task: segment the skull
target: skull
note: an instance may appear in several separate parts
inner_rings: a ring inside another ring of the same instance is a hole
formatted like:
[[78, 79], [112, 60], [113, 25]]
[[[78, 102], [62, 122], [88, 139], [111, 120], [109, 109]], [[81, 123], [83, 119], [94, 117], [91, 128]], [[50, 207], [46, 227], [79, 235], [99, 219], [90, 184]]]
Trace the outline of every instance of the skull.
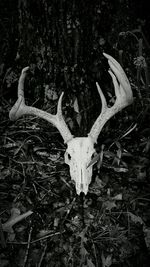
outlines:
[[69, 165], [70, 169], [70, 173], [71, 179], [75, 181], [76, 191], [78, 195], [82, 192], [86, 195], [88, 191], [88, 187], [91, 181], [92, 175], [92, 166], [87, 167], [91, 161], [92, 157], [95, 152], [94, 145], [92, 138], [89, 136], [87, 137], [77, 137], [70, 140], [67, 144], [68, 145], [65, 154], [65, 163]]

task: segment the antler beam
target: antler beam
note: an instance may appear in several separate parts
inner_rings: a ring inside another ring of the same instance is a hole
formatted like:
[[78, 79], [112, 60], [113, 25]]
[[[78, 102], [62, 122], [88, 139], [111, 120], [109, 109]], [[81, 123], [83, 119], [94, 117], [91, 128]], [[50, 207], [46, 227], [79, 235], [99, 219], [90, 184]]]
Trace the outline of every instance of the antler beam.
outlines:
[[133, 102], [133, 97], [131, 87], [128, 79], [124, 71], [121, 66], [114, 58], [109, 55], [105, 53], [102, 54], [108, 59], [108, 63], [110, 67], [109, 73], [112, 79], [114, 87], [116, 99], [115, 103], [112, 107], [108, 107], [107, 104], [105, 97], [98, 83], [96, 83], [97, 88], [101, 99], [102, 105], [102, 107], [101, 112], [99, 116], [92, 127], [90, 133], [87, 135], [90, 136], [94, 142], [95, 144], [97, 141], [97, 139], [103, 127], [108, 120], [114, 115]]
[[73, 136], [70, 131], [67, 125], [64, 120], [62, 113], [62, 98], [64, 93], [62, 91], [62, 94], [60, 96], [57, 107], [57, 114], [55, 115], [53, 115], [47, 112], [31, 106], [27, 106], [25, 103], [24, 94], [24, 82], [27, 72], [29, 69], [29, 67], [25, 67], [22, 71], [21, 75], [19, 79], [18, 88], [18, 99], [12, 108], [9, 114], [9, 116], [12, 121], [16, 120], [24, 115], [34, 115], [46, 120], [55, 126], [63, 137], [65, 143], [66, 143], [73, 138]]

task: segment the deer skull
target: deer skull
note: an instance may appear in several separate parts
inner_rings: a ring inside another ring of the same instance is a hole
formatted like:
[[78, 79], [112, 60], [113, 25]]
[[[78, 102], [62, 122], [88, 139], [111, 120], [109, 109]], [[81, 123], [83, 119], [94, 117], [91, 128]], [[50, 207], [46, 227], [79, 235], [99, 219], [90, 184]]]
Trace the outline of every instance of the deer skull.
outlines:
[[24, 82], [27, 71], [29, 67], [23, 69], [19, 80], [18, 87], [18, 100], [12, 108], [9, 114], [11, 120], [15, 120], [19, 118], [24, 115], [35, 115], [41, 118], [46, 120], [54, 125], [58, 129], [64, 140], [64, 143], [68, 145], [65, 154], [65, 163], [69, 164], [70, 170], [70, 174], [73, 181], [75, 181], [76, 190], [77, 194], [83, 193], [87, 194], [89, 185], [91, 181], [92, 175], [92, 166], [90, 163], [93, 155], [95, 151], [94, 146], [101, 131], [105, 123], [114, 115], [121, 110], [127, 106], [132, 103], [133, 99], [131, 87], [127, 77], [125, 73], [120, 65], [114, 58], [109, 55], [104, 53], [104, 56], [108, 59], [108, 63], [110, 67], [109, 73], [112, 79], [114, 86], [115, 93], [116, 97], [116, 101], [112, 107], [108, 107], [105, 97], [101, 89], [97, 83], [96, 83], [99, 94], [101, 99], [102, 105], [101, 112], [91, 129], [87, 137], [78, 137], [74, 138], [69, 129], [63, 117], [62, 112], [61, 105], [62, 101], [63, 93], [61, 95], [58, 102], [57, 110], [57, 114], [53, 115], [47, 112], [31, 106], [26, 106], [24, 98]]
[[87, 167], [91, 161], [92, 157], [93, 156], [95, 151], [94, 146], [93, 140], [89, 137], [77, 137], [70, 140], [67, 144], [67, 148], [65, 154], [65, 163], [69, 165], [70, 169], [70, 174], [71, 178], [75, 183], [76, 190], [77, 194], [79, 194], [83, 191], [86, 195], [87, 194], [89, 185], [91, 181], [92, 175], [92, 166]]

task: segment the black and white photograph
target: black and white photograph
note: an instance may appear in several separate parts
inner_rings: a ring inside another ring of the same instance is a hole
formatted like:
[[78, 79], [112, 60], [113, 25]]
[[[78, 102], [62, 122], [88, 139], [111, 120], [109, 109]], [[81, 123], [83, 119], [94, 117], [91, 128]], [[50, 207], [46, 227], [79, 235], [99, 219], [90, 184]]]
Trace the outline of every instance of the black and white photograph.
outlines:
[[149, 1], [141, 0], [0, 0], [0, 189], [0, 267], [150, 267], [150, 262], [150, 12]]

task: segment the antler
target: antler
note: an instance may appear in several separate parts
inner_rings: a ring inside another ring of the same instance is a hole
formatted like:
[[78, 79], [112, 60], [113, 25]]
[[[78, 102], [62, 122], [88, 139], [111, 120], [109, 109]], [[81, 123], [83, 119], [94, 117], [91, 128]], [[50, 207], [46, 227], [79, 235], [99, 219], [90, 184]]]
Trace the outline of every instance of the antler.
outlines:
[[25, 115], [34, 115], [46, 120], [54, 125], [59, 131], [63, 138], [65, 143], [66, 143], [73, 138], [73, 136], [70, 131], [67, 125], [64, 120], [63, 116], [62, 115], [62, 108], [61, 110], [62, 103], [63, 91], [62, 94], [60, 96], [57, 107], [57, 114], [55, 115], [53, 115], [47, 112], [31, 106], [27, 106], [25, 103], [24, 94], [24, 81], [29, 67], [25, 67], [22, 71], [21, 75], [19, 79], [18, 88], [18, 99], [10, 111], [9, 116], [12, 121], [16, 120], [22, 116]]
[[102, 54], [108, 59], [108, 63], [110, 67], [109, 73], [112, 79], [114, 86], [116, 98], [115, 104], [111, 107], [108, 107], [107, 104], [105, 97], [98, 83], [96, 83], [97, 88], [101, 99], [102, 104], [102, 108], [101, 113], [97, 119], [92, 127], [90, 133], [87, 135], [91, 137], [96, 144], [99, 135], [104, 125], [111, 117], [124, 108], [129, 105], [133, 102], [133, 97], [131, 87], [128, 79], [124, 71], [120, 65], [114, 58], [109, 55], [105, 53]]

